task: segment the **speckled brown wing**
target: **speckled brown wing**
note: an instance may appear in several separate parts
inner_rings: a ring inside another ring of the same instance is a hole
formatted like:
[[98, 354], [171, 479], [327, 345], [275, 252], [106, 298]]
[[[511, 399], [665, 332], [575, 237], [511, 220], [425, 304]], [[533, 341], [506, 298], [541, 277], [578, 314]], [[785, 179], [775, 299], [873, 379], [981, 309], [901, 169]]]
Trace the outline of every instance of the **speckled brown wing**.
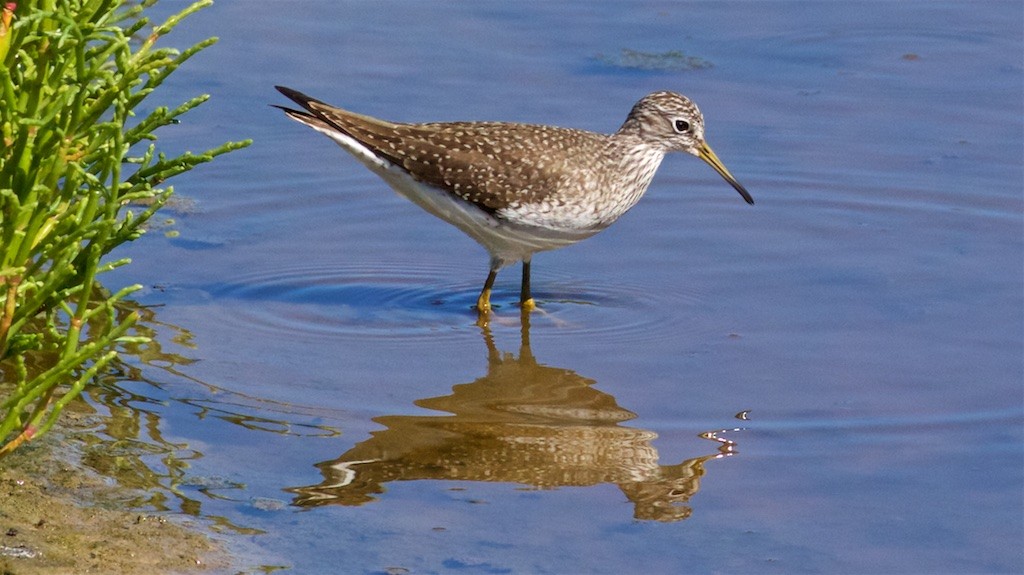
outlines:
[[[577, 175], [579, 166], [598, 160], [598, 149], [589, 150], [583, 143], [601, 136], [578, 131], [536, 125], [482, 122], [458, 122], [408, 125], [418, 152], [416, 159], [407, 158], [403, 165], [420, 180], [448, 190], [490, 212], [520, 205], [556, 201], [561, 192], [572, 184], [567, 180]], [[575, 169], [565, 169], [571, 161]]]
[[[563, 168], [569, 160], [564, 147], [574, 145], [574, 141], [599, 136], [580, 131], [522, 124], [470, 122], [416, 124], [393, 123], [335, 108], [316, 101], [309, 101], [307, 108], [332, 126], [357, 140], [385, 159], [404, 168], [417, 180], [445, 190], [490, 212], [496, 212], [513, 205], [541, 202], [556, 195], [563, 184], [566, 172]], [[552, 140], [563, 145], [552, 148]]]

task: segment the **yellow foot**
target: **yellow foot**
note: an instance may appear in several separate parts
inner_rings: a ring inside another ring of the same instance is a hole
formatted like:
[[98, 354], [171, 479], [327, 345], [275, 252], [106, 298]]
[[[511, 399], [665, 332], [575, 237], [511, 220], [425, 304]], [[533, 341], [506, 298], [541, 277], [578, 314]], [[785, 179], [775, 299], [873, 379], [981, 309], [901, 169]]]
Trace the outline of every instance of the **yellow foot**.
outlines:
[[490, 290], [485, 289], [480, 295], [477, 302], [476, 307], [477, 310], [481, 315], [489, 313], [491, 311], [490, 296]]
[[489, 328], [489, 324], [491, 317], [491, 306], [489, 300], [489, 293], [485, 292], [479, 297], [476, 308], [477, 308], [477, 324], [480, 328], [487, 329]]
[[534, 298], [531, 297], [524, 301], [520, 305], [522, 310], [528, 312], [533, 311], [537, 308]]

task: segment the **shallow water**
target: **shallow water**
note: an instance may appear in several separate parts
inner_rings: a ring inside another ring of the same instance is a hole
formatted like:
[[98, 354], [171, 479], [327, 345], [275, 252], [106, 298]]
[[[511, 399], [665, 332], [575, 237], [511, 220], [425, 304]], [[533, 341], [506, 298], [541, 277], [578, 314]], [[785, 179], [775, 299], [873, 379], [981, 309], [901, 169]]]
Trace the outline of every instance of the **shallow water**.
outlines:
[[[175, 189], [195, 205], [171, 214], [177, 238], [156, 231], [120, 252], [135, 263], [108, 276], [108, 285], [144, 284], [137, 298], [158, 343], [127, 358], [121, 374], [90, 397], [112, 420], [97, 436], [95, 466], [106, 469], [108, 452], [135, 454], [107, 474], [150, 491], [130, 504], [203, 517], [238, 554], [242, 571], [284, 566], [295, 572], [730, 572], [1021, 572], [1022, 550], [1024, 296], [1022, 10], [1020, 3], [838, 3], [437, 5], [305, 2], [220, 2], [168, 37], [178, 45], [216, 34], [222, 41], [178, 72], [161, 96], [171, 102], [206, 91], [214, 98], [165, 135], [165, 146], [198, 149], [231, 138], [254, 137], [255, 145], [178, 180]], [[577, 246], [535, 257], [533, 284], [541, 308], [525, 325], [517, 310], [518, 268], [501, 273], [493, 300], [500, 306], [488, 329], [477, 327], [472, 307], [486, 271], [487, 255], [474, 243], [402, 199], [327, 140], [266, 106], [283, 102], [273, 85], [285, 84], [337, 105], [396, 120], [505, 119], [613, 131], [636, 99], [660, 88], [685, 92], [701, 106], [714, 150], [759, 203], [751, 207], [695, 157], [669, 156], [642, 202], [609, 230]]]

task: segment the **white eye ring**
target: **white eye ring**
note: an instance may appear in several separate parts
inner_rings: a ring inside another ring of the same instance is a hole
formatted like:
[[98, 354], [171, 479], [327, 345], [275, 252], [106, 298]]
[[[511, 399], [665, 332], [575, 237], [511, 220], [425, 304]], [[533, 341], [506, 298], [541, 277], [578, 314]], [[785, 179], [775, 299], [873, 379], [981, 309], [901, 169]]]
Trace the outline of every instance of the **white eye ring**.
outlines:
[[673, 126], [676, 131], [680, 133], [685, 133], [689, 131], [691, 127], [690, 123], [684, 119], [677, 119], [673, 121]]

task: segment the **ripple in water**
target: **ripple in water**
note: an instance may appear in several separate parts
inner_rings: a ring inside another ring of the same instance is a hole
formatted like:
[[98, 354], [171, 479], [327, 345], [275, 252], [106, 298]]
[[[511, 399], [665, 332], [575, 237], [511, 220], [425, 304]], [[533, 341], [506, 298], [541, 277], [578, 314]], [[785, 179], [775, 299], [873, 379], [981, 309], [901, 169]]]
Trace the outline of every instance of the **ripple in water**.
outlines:
[[[456, 337], [467, 330], [477, 330], [475, 304], [483, 278], [461, 266], [391, 263], [375, 264], [373, 268], [359, 264], [324, 267], [297, 267], [256, 272], [202, 288], [222, 304], [223, 313], [230, 315], [230, 323], [245, 323], [252, 328], [276, 335], [351, 338], [419, 339], [425, 337]], [[679, 324], [664, 321], [664, 308], [692, 309], [691, 320], [681, 333], [700, 333], [707, 323], [700, 312], [703, 295], [685, 291], [668, 291], [662, 287], [592, 281], [555, 272], [534, 273], [534, 294], [540, 309], [531, 316], [532, 330], [551, 329], [625, 342], [647, 340], [681, 332]], [[491, 298], [495, 308], [492, 321], [498, 324], [519, 323], [518, 300], [519, 267], [505, 269]]]

